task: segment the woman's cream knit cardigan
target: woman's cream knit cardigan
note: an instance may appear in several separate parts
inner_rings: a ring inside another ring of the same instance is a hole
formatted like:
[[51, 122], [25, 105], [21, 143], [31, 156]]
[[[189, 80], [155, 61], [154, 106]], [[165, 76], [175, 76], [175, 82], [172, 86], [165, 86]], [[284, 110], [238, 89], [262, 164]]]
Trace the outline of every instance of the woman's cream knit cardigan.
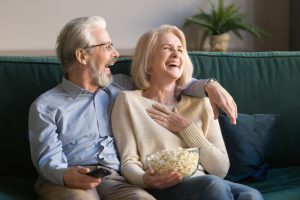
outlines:
[[119, 94], [115, 102], [112, 114], [112, 125], [113, 133], [121, 161], [121, 172], [131, 183], [145, 187], [143, 180], [143, 175], [148, 167], [146, 160], [146, 155], [162, 149], [173, 149], [193, 147], [200, 147], [199, 169], [195, 175], [213, 174], [221, 177], [225, 176], [229, 168], [229, 160], [219, 125], [218, 120], [214, 120], [211, 106], [209, 102], [208, 98], [197, 98], [186, 96], [182, 96], [181, 101], [176, 105], [178, 112], [192, 120], [191, 124], [183, 130], [178, 133], [174, 133], [164, 128], [155, 122], [146, 112], [146, 108], [150, 107], [156, 101], [142, 97], [142, 90], [126, 91]]

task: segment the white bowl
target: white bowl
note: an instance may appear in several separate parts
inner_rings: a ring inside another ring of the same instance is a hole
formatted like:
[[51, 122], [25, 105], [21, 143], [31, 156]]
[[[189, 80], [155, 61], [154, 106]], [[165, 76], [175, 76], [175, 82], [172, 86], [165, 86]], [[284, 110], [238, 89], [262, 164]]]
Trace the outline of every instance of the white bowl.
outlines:
[[171, 171], [177, 171], [181, 173], [185, 178], [194, 174], [198, 167], [199, 159], [199, 149], [197, 148], [186, 148], [188, 149], [168, 150], [164, 150], [152, 153], [152, 154], [146, 156], [146, 158], [150, 168], [155, 170], [156, 173], [160, 174], [164, 174]]

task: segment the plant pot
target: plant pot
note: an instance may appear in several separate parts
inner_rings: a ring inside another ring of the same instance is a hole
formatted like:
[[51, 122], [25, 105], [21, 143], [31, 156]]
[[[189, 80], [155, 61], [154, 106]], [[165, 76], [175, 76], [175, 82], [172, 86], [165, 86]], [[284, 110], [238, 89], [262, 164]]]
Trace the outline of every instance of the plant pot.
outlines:
[[228, 50], [230, 39], [230, 34], [228, 33], [222, 33], [224, 34], [216, 35], [211, 35], [209, 38], [210, 45], [210, 49], [211, 51], [226, 52]]

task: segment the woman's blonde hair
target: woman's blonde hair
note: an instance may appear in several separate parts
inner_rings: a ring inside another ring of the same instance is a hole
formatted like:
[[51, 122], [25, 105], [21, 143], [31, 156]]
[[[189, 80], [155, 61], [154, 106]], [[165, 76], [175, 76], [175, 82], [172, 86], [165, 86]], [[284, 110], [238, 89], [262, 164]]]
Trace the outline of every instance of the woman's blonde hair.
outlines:
[[190, 81], [192, 77], [193, 71], [193, 66], [191, 61], [188, 55], [186, 45], [186, 40], [183, 32], [175, 26], [169, 25], [162, 25], [156, 29], [151, 30], [144, 33], [140, 38], [136, 46], [134, 55], [132, 60], [131, 71], [131, 76], [136, 86], [140, 89], [145, 89], [150, 87], [150, 82], [148, 69], [151, 64], [159, 35], [159, 34], [164, 33], [171, 33], [178, 37], [182, 44], [183, 50], [184, 61], [183, 66], [183, 74], [177, 82], [180, 85], [184, 85]]

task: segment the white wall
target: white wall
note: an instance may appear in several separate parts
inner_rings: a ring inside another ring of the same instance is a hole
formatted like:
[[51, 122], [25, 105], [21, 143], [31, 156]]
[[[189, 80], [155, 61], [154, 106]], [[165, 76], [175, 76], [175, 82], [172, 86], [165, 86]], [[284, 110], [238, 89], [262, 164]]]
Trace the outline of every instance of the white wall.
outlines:
[[[38, 54], [42, 52], [49, 54], [53, 53], [56, 37], [63, 25], [70, 19], [82, 16], [99, 15], [105, 18], [108, 23], [108, 29], [115, 45], [122, 52], [128, 53], [133, 49], [138, 38], [142, 33], [161, 24], [166, 23], [175, 25], [181, 27], [184, 22], [184, 18], [195, 13], [200, 5], [204, 9], [208, 9], [208, 4], [206, 0], [87, 0], [83, 1], [75, 0], [0, 0], [0, 54], [30, 54], [28, 53]], [[288, 47], [289, 33], [287, 27], [289, 14], [288, 7], [288, 1], [277, 0], [264, 0], [262, 4], [260, 0], [225, 0], [225, 3], [234, 2], [241, 7], [241, 11], [247, 12], [249, 22], [261, 25], [273, 31], [272, 36], [261, 46], [257, 47], [256, 42], [253, 38], [246, 34], [243, 42], [233, 37], [232, 49], [239, 49], [248, 51], [261, 50], [286, 50]], [[280, 19], [272, 18], [273, 24], [268, 23], [271, 22], [266, 19], [267, 14], [276, 17], [279, 15]], [[255, 9], [261, 5], [268, 10]], [[278, 44], [277, 36], [281, 36], [280, 41]], [[265, 6], [267, 1], [270, 5]], [[272, 40], [273, 36], [277, 43]]]

